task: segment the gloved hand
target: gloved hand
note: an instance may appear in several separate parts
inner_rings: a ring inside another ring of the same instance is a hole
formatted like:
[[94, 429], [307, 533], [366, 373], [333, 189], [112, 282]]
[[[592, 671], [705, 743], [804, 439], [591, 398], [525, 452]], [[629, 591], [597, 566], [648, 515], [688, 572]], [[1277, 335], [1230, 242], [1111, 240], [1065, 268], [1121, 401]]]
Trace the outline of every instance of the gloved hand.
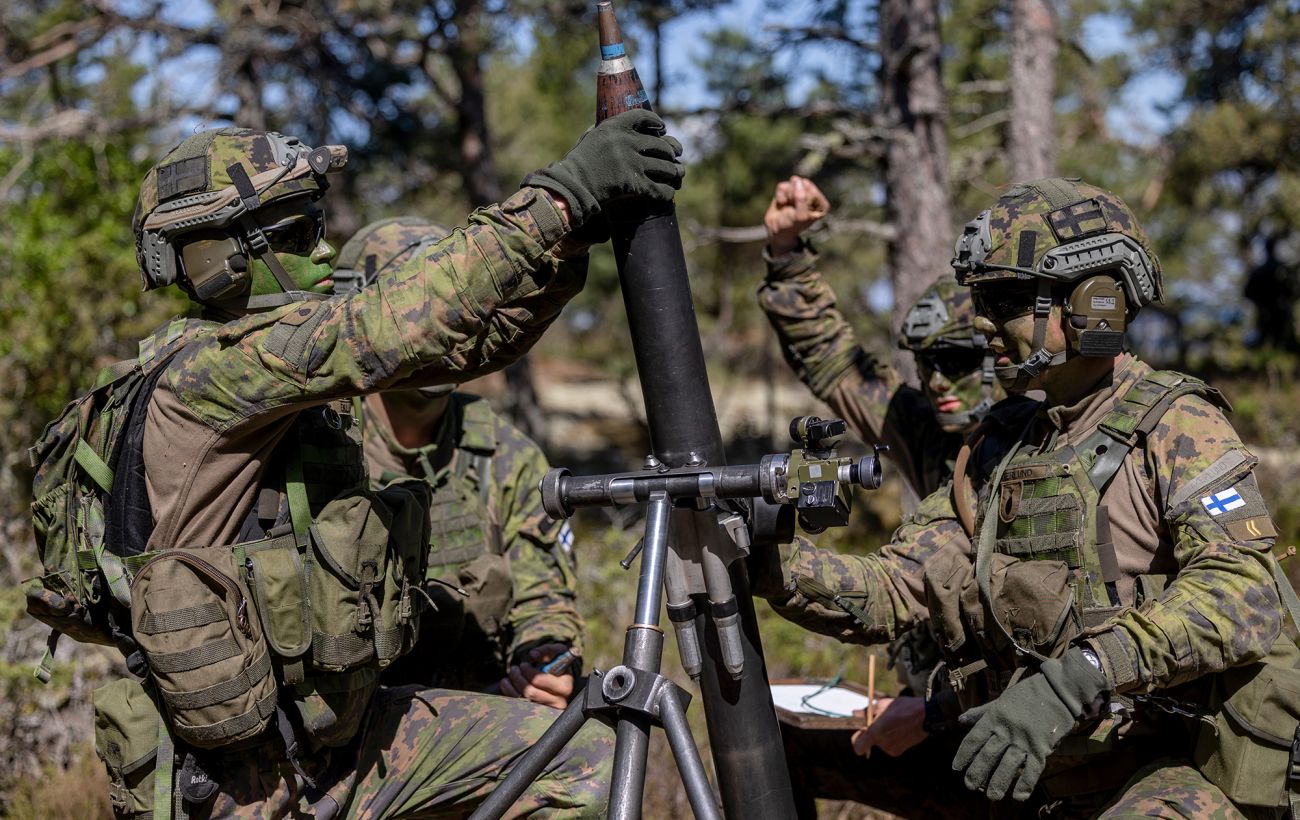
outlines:
[[[639, 198], [657, 201], [671, 201], [685, 174], [685, 167], [676, 159], [682, 152], [682, 146], [676, 139], [666, 136], [663, 122], [655, 113], [642, 109], [636, 109], [611, 117], [586, 132], [562, 160], [527, 176], [521, 185], [543, 188], [563, 198], [568, 204], [571, 228], [577, 230], [584, 226], [610, 202], [622, 198]], [[608, 236], [603, 230], [593, 237]]]
[[958, 719], [962, 724], [973, 727], [961, 744], [953, 761], [953, 770], [965, 770], [965, 785], [973, 790], [983, 790], [991, 800], [1000, 800], [1010, 791], [1013, 799], [1023, 801], [1029, 798], [1042, 772], [1047, 758], [1071, 730], [1077, 720], [1089, 713], [1094, 704], [1110, 687], [1106, 676], [1091, 664], [1080, 648], [1070, 648], [1061, 658], [1044, 661], [1039, 672], [1018, 682], [991, 703], [967, 711]]

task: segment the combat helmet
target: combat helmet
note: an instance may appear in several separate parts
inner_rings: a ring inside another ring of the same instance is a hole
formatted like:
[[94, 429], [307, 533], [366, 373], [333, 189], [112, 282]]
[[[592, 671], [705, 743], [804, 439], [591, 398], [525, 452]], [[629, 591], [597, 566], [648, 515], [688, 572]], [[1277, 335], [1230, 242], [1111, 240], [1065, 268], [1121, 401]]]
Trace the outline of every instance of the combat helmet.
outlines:
[[[242, 308], [264, 308], [317, 296], [300, 292], [275, 255], [255, 212], [274, 213], [274, 209], [299, 198], [320, 199], [327, 187], [326, 174], [342, 168], [347, 162], [347, 147], [333, 144], [312, 149], [296, 138], [272, 132], [229, 127], [198, 132], [171, 149], [145, 176], [133, 218], [137, 257], [146, 291], [178, 282], [199, 302], [220, 304], [237, 301]], [[248, 261], [254, 256], [266, 264], [285, 293], [248, 297], [250, 279]], [[319, 238], [324, 222], [315, 223], [316, 236], [302, 237], [304, 245]]]
[[335, 259], [333, 281], [335, 294], [350, 293], [372, 284], [381, 274], [398, 267], [415, 256], [417, 249], [440, 241], [451, 234], [451, 229], [441, 224], [416, 217], [396, 217], [376, 221], [364, 226], [343, 245]]
[[1048, 317], [1055, 298], [1062, 300], [1069, 323], [1071, 347], [1084, 356], [1114, 356], [1122, 352], [1124, 328], [1144, 305], [1164, 301], [1160, 266], [1148, 237], [1129, 207], [1118, 196], [1073, 178], [1049, 178], [1018, 184], [1002, 195], [992, 209], [986, 210], [966, 225], [956, 243], [953, 264], [959, 284], [967, 286], [1016, 281], [1036, 283], [1034, 351], [1023, 364], [998, 369], [999, 377], [1016, 380], [1017, 388], [1042, 371], [1066, 360], [1065, 350], [1053, 356], [1043, 349]]
[[969, 291], [959, 285], [955, 277], [949, 275], [941, 278], [913, 304], [904, 318], [898, 342], [900, 348], [911, 352], [929, 367], [938, 370], [953, 382], [975, 371], [981, 372], [981, 399], [977, 405], [960, 413], [936, 413], [941, 425], [964, 428], [978, 422], [994, 404], [994, 357], [985, 337], [974, 325], [975, 312]]

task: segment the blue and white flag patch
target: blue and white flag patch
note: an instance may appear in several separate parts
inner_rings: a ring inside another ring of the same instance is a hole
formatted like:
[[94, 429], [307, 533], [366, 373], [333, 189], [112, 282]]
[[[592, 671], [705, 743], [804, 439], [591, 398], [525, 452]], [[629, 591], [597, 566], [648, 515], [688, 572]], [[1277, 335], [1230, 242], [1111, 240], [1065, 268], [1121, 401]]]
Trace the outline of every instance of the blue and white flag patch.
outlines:
[[1212, 516], [1218, 516], [1246, 505], [1246, 501], [1245, 501], [1235, 487], [1202, 498], [1201, 502]]
[[566, 521], [562, 523], [559, 533], [557, 536], [557, 541], [562, 550], [567, 554], [571, 553], [574, 545], [574, 534], [568, 522]]

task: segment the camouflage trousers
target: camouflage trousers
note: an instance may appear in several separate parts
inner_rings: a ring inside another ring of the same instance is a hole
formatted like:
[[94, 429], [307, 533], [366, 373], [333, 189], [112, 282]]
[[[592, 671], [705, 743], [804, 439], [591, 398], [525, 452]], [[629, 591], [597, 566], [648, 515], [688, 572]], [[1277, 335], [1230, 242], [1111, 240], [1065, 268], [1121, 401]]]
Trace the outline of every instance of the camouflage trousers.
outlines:
[[[283, 755], [270, 759], [257, 751], [227, 759], [211, 774], [221, 791], [190, 817], [237, 817], [266, 819], [307, 815], [319, 818], [458, 818], [468, 816], [510, 771], [511, 764], [533, 745], [560, 712], [525, 700], [411, 686], [395, 688], [381, 687], [375, 694], [356, 738], [346, 746], [332, 750], [319, 767], [315, 789], [307, 789]], [[604, 817], [613, 757], [613, 734], [606, 727], [591, 721], [561, 752], [507, 813], [505, 817]]]
[[[1006, 799], [991, 805], [993, 818], [1048, 818], [1066, 820], [1082, 820], [1089, 818], [1112, 820], [1129, 820], [1133, 818], [1158, 818], [1162, 820], [1266, 820], [1283, 817], [1282, 810], [1238, 806], [1232, 803], [1219, 788], [1208, 781], [1187, 759], [1163, 758], [1141, 765], [1121, 786], [1065, 798], [1054, 798], [1044, 795], [1042, 785], [1025, 804]], [[1104, 767], [1104, 758], [1096, 762]]]
[[1184, 761], [1170, 759], [1155, 762], [1138, 771], [1112, 803], [1103, 809], [1098, 817], [1118, 820], [1122, 818], [1166, 818], [1170, 820], [1261, 820], [1283, 816], [1282, 810], [1253, 807], [1238, 807], [1231, 802], [1220, 789], [1209, 782], [1195, 767]]

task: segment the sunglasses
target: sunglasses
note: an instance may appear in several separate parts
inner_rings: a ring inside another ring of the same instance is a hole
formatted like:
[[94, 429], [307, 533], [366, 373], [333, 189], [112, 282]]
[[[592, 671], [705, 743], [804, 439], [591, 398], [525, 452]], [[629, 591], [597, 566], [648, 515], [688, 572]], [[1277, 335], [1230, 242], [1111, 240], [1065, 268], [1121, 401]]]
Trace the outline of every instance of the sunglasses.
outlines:
[[1033, 312], [1037, 293], [1037, 283], [1023, 283], [980, 285], [971, 288], [972, 301], [976, 311], [996, 324], [1004, 324], [1013, 319]]
[[985, 355], [985, 350], [966, 348], [951, 348], [942, 350], [921, 352], [916, 355], [922, 366], [932, 371], [937, 371], [949, 380], [954, 381], [982, 368]]
[[262, 228], [272, 251], [298, 255], [309, 255], [325, 238], [325, 223], [323, 211], [307, 214], [300, 214]]

